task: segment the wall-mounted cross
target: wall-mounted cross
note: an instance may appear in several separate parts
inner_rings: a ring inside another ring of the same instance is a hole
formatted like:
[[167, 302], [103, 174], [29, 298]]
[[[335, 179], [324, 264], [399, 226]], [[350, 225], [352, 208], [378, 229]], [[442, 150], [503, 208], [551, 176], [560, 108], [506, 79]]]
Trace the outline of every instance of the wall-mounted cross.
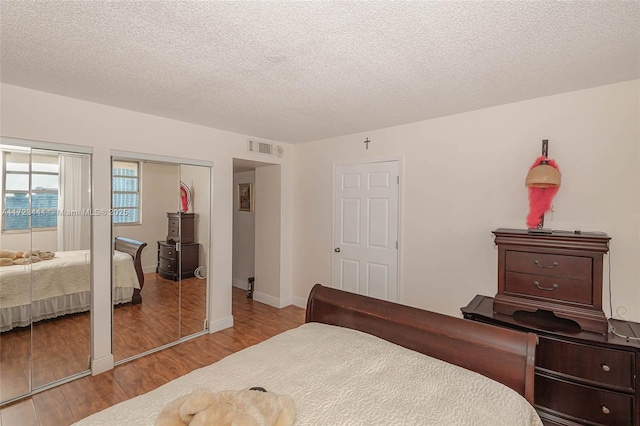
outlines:
[[368, 149], [368, 145], [370, 141], [368, 138], [368, 136], [364, 142], [366, 146], [366, 149]]

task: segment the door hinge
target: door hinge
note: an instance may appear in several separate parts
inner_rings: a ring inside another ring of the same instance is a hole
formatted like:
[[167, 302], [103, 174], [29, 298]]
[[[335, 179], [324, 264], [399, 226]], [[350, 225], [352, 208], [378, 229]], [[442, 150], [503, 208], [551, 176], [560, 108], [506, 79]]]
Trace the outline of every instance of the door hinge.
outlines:
[[399, 176], [397, 176], [397, 183], [399, 186]]
[[396, 249], [398, 249], [398, 241], [396, 241]]

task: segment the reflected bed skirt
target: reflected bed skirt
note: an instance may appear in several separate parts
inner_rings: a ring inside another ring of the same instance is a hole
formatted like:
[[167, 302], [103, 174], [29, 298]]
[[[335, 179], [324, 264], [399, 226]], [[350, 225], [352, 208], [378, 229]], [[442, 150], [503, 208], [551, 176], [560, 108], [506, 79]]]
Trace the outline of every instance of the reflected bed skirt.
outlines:
[[[24, 305], [5, 308], [0, 309], [0, 332], [8, 331], [16, 327], [23, 327], [27, 326], [32, 322], [53, 318], [68, 314], [88, 311], [91, 303], [90, 291], [60, 296], [34, 301], [29, 305]], [[130, 302], [133, 294], [134, 289], [129, 287], [113, 287], [114, 305]]]

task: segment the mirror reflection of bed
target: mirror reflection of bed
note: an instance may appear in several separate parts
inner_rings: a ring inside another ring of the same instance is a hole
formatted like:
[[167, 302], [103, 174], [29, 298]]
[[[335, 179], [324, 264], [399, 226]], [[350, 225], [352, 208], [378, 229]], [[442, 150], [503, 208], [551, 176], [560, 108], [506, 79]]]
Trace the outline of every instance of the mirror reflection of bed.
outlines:
[[[30, 258], [16, 258], [14, 263], [23, 259], [28, 262], [4, 266], [0, 271], [0, 278], [2, 282], [2, 301], [0, 331], [9, 331], [17, 327], [25, 327], [45, 320], [90, 310], [90, 283], [91, 253], [89, 249], [49, 251], [32, 250], [27, 252]], [[141, 279], [142, 275], [135, 269], [139, 267], [139, 253], [147, 244], [118, 237], [115, 242], [115, 248], [113, 256], [114, 271], [115, 275], [113, 293], [114, 304], [138, 303], [139, 296], [142, 285]], [[30, 292], [22, 291], [30, 284]]]

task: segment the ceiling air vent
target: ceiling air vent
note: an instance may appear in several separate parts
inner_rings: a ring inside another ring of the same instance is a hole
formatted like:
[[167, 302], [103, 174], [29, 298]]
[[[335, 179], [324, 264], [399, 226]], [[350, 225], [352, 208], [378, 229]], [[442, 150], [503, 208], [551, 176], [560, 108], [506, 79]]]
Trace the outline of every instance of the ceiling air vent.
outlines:
[[248, 147], [249, 152], [261, 153], [262, 154], [273, 155], [273, 145], [267, 143], [249, 140]]

